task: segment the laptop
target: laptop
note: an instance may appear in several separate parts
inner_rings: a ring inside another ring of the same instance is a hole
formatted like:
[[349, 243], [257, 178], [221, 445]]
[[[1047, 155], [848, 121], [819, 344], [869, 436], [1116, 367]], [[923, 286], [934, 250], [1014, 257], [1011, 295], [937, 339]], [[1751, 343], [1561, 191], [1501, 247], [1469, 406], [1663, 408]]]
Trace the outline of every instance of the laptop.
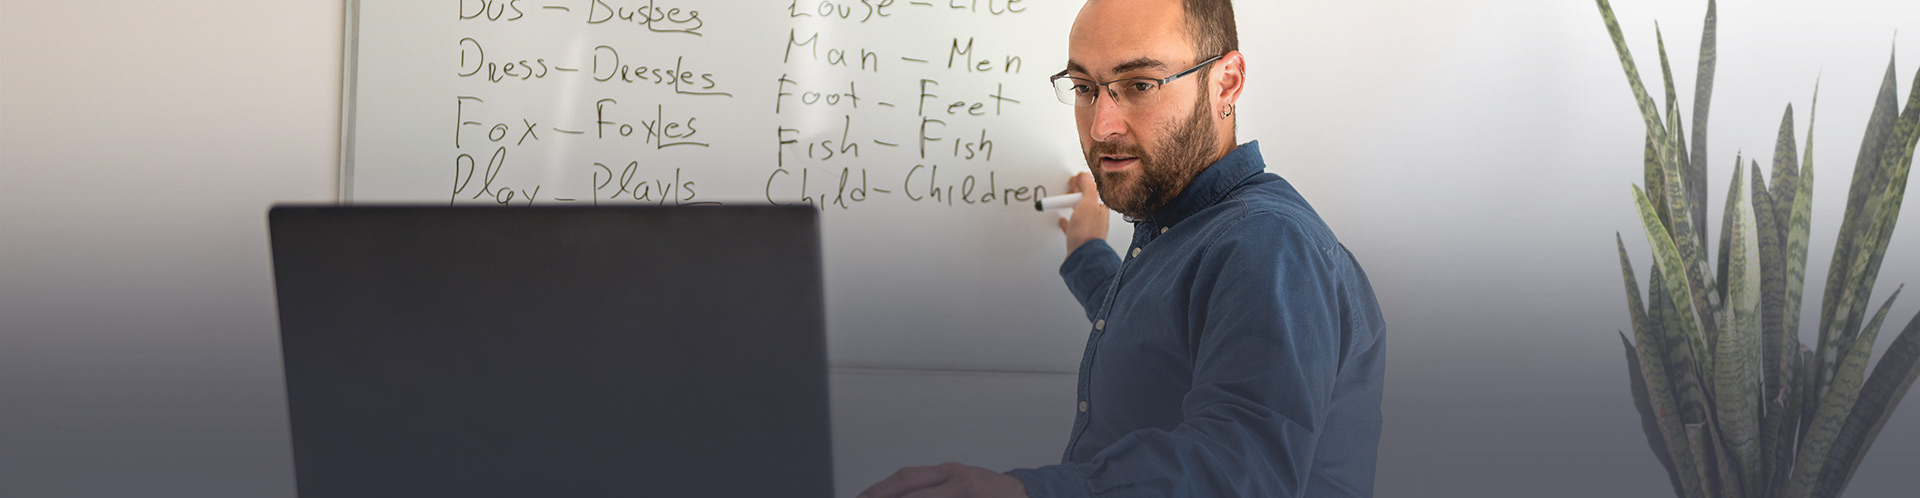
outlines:
[[748, 206], [654, 207], [533, 207], [277, 206], [268, 213], [298, 497], [307, 498], [426, 497], [830, 497], [832, 490], [821, 258], [817, 211], [809, 207]]

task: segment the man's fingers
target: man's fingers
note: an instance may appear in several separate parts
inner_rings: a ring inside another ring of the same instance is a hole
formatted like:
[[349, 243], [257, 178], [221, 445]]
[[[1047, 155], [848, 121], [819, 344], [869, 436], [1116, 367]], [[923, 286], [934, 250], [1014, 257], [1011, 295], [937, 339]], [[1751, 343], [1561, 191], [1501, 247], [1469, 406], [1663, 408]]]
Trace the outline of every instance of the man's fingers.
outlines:
[[1096, 184], [1091, 174], [1086, 173], [1082, 173], [1074, 178], [1076, 186], [1079, 191], [1085, 193], [1077, 204], [1077, 209], [1100, 208], [1100, 200]]
[[1084, 173], [1080, 173], [1071, 178], [1070, 178], [1066, 193], [1076, 193], [1081, 192], [1081, 176], [1086, 174]]
[[945, 480], [950, 472], [950, 465], [923, 467], [903, 467], [887, 478], [875, 484], [860, 494], [858, 498], [898, 498], [910, 492], [938, 485]]
[[1069, 224], [1069, 218], [1065, 217], [1061, 217], [1057, 219], [1057, 223], [1060, 229], [1064, 232], [1068, 230]]

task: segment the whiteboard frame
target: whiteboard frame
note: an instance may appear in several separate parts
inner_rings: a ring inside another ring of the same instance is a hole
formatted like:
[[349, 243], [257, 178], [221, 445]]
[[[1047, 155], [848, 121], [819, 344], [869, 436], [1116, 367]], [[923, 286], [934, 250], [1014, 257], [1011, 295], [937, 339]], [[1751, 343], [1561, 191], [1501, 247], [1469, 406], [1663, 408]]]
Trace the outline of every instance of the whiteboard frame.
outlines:
[[337, 179], [336, 196], [339, 203], [348, 205], [352, 202], [354, 171], [357, 71], [357, 55], [359, 43], [359, 0], [348, 0], [343, 4], [346, 11], [343, 16], [344, 24], [342, 70], [342, 81], [340, 163]]

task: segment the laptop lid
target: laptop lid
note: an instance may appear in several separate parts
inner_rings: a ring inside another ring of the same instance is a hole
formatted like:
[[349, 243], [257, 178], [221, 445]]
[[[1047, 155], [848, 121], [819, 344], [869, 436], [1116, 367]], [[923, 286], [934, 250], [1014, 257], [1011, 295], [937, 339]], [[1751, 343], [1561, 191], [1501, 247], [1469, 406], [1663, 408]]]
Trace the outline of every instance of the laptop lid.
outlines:
[[832, 488], [818, 212], [809, 207], [530, 207], [273, 207], [269, 217], [297, 486], [301, 498], [400, 496], [521, 497], [576, 496], [831, 496]]

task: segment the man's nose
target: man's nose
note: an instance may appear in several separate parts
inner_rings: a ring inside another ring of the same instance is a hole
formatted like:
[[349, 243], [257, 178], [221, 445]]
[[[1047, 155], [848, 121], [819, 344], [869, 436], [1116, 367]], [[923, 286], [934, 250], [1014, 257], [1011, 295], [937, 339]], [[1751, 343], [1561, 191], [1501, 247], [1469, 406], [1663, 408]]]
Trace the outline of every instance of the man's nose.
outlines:
[[1097, 141], [1108, 141], [1123, 135], [1127, 132], [1123, 114], [1123, 109], [1119, 106], [1114, 94], [1106, 89], [1102, 88], [1097, 90], [1100, 94], [1092, 104], [1092, 127], [1090, 131], [1091, 137]]

